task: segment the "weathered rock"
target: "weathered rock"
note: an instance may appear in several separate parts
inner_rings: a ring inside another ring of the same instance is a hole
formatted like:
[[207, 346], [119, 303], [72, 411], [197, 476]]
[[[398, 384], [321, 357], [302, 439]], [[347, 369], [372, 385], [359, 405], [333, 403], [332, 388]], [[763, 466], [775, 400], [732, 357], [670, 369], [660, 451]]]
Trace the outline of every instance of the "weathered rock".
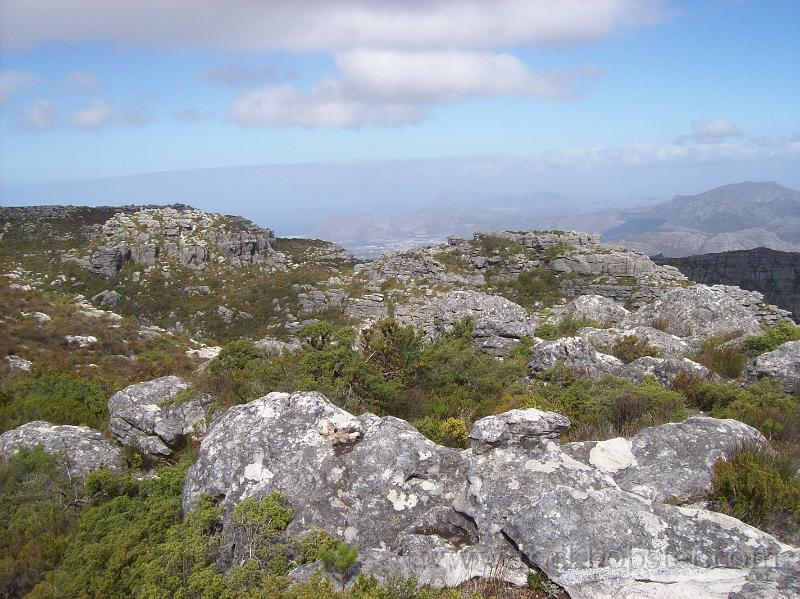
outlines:
[[710, 489], [713, 465], [718, 460], [727, 458], [736, 449], [744, 445], [765, 445], [767, 440], [754, 428], [735, 420], [696, 416], [679, 423], [672, 423], [644, 429], [629, 439], [617, 438], [606, 441], [570, 443], [562, 448], [578, 460], [608, 473], [622, 489], [652, 500], [662, 501], [671, 498], [686, 501], [701, 495]]
[[108, 403], [110, 417], [109, 430], [124, 444], [136, 447], [149, 454], [156, 455], [169, 455], [184, 442], [186, 436], [201, 437], [205, 431], [205, 415], [212, 398], [206, 395], [199, 395], [186, 401], [178, 403], [170, 402], [176, 395], [190, 386], [187, 382], [176, 376], [168, 376], [150, 381], [131, 385], [113, 395]]
[[648, 344], [658, 350], [660, 357], [668, 357], [677, 358], [685, 356], [693, 349], [691, 345], [679, 337], [648, 326], [634, 326], [627, 328], [613, 328], [603, 329], [587, 327], [578, 331], [578, 335], [588, 340], [596, 347], [608, 352], [613, 345], [627, 336], [633, 336], [647, 341]]
[[747, 367], [748, 378], [755, 380], [765, 377], [772, 377], [781, 382], [786, 392], [791, 393], [800, 388], [800, 341], [788, 341], [773, 351], [762, 354], [754, 358]]
[[268, 354], [273, 355], [279, 355], [283, 353], [291, 353], [301, 350], [301, 345], [299, 339], [295, 338], [292, 338], [287, 341], [283, 341], [272, 337], [265, 337], [255, 342], [256, 346], [263, 350]]
[[670, 386], [678, 375], [682, 373], [689, 373], [701, 379], [707, 379], [712, 378], [712, 373], [704, 366], [687, 358], [661, 358], [645, 356], [626, 365], [620, 375], [635, 383], [639, 383], [647, 376], [651, 376], [664, 386]]
[[104, 290], [92, 297], [92, 301], [104, 305], [113, 306], [117, 304], [121, 298], [120, 294], [114, 290]]
[[558, 323], [564, 315], [569, 314], [578, 319], [590, 319], [605, 325], [620, 323], [630, 312], [614, 300], [598, 295], [581, 295], [568, 303], [559, 311], [563, 313], [556, 320]]
[[61, 454], [60, 461], [71, 475], [82, 477], [91, 472], [103, 468], [108, 468], [116, 470], [124, 468], [124, 460], [120, 448], [106, 440], [99, 431], [83, 426], [53, 425], [44, 421], [33, 421], [6, 432], [0, 435], [0, 458], [9, 459], [21, 449], [30, 449], [40, 444], [46, 453]]
[[625, 366], [623, 362], [617, 358], [597, 351], [589, 341], [581, 337], [566, 337], [550, 341], [545, 341], [534, 346], [531, 350], [532, 359], [528, 366], [529, 370], [533, 373], [541, 372], [558, 365], [564, 365], [585, 376], [596, 378], [606, 374], [621, 375]]
[[32, 367], [32, 362], [19, 356], [13, 355], [7, 355], [5, 358], [11, 376], [23, 374], [30, 372]]
[[[738, 442], [761, 437], [743, 424], [703, 417], [644, 431], [632, 439], [560, 446], [557, 441], [570, 422], [560, 415], [536, 410], [518, 410], [477, 421], [471, 431], [472, 449], [460, 452], [434, 445], [403, 421], [366, 414], [355, 418], [316, 393], [272, 394], [248, 404], [233, 407], [212, 426], [188, 475], [183, 497], [184, 509], [193, 509], [202, 492], [218, 498], [229, 516], [235, 504], [249, 497], [262, 498], [274, 490], [282, 493], [295, 511], [292, 534], [319, 526], [359, 547], [357, 571], [384, 579], [414, 574], [422, 585], [453, 586], [477, 576], [492, 576], [523, 585], [531, 567], [540, 568], [575, 599], [624, 596], [669, 598], [724, 597], [732, 591], [765, 592], [791, 575], [779, 565], [784, 556], [793, 559], [794, 551], [767, 534], [721, 514], [669, 505], [647, 498], [693, 492], [708, 485], [713, 462]], [[318, 566], [293, 573], [302, 579]]]
[[107, 277], [111, 277], [121, 270], [123, 266], [131, 260], [131, 250], [127, 245], [123, 244], [101, 245], [92, 255], [90, 259], [90, 270], [94, 273]]
[[88, 348], [96, 344], [98, 340], [95, 336], [71, 335], [66, 335], [65, 340], [68, 347], [82, 349]]
[[719, 285], [712, 286], [696, 285], [691, 287], [675, 289], [666, 292], [663, 297], [631, 314], [622, 323], [623, 327], [657, 325], [667, 332], [680, 337], [695, 337], [704, 339], [716, 335], [734, 334], [755, 335], [761, 332], [760, 322], [751, 306], [743, 304], [732, 291], [740, 289]]

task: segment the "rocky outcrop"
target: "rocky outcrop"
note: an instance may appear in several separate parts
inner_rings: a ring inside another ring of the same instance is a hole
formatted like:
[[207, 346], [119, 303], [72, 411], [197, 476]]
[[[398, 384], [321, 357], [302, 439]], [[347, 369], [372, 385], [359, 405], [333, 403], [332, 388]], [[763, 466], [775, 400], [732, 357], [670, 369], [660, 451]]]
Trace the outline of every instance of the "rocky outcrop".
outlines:
[[177, 402], [171, 401], [181, 392], [189, 388], [189, 384], [178, 376], [166, 376], [152, 381], [139, 383], [129, 386], [113, 395], [109, 400], [108, 405], [110, 417], [109, 428], [113, 435], [126, 445], [136, 447], [148, 454], [158, 456], [169, 456], [185, 442], [185, 438], [189, 435], [199, 439], [206, 430], [205, 415], [212, 398], [206, 395], [199, 395], [185, 401]]
[[627, 337], [633, 336], [638, 339], [646, 341], [648, 345], [656, 349], [660, 357], [682, 357], [694, 349], [686, 340], [649, 326], [634, 326], [629, 328], [622, 328], [618, 327], [605, 329], [586, 327], [579, 330], [578, 335], [591, 342], [595, 347], [604, 349], [608, 352], [618, 342]]
[[529, 371], [535, 375], [557, 366], [565, 366], [575, 371], [578, 375], [595, 379], [608, 375], [624, 378], [636, 383], [640, 382], [647, 376], [651, 376], [664, 385], [670, 385], [677, 375], [684, 371], [706, 379], [711, 375], [707, 368], [687, 358], [665, 357], [642, 357], [627, 364], [617, 357], [598, 351], [588, 337], [574, 336], [539, 343], [531, 348], [531, 360], [528, 365]]
[[757, 306], [763, 301], [759, 294], [746, 295], [750, 293], [736, 288], [719, 285], [712, 286], [697, 285], [668, 291], [661, 298], [631, 314], [623, 321], [622, 326], [654, 326], [679, 337], [694, 337], [702, 339], [717, 335], [724, 335], [737, 333], [743, 335], [756, 335], [761, 333], [762, 320], [757, 317]]
[[124, 468], [124, 460], [120, 448], [106, 440], [99, 431], [83, 426], [53, 425], [44, 421], [32, 421], [0, 435], [0, 458], [9, 459], [21, 449], [31, 449], [40, 444], [46, 453], [58, 454], [60, 463], [69, 471], [70, 475], [82, 477], [91, 472], [103, 468], [109, 468], [115, 470]]
[[788, 341], [773, 351], [759, 355], [752, 360], [747, 368], [748, 378], [753, 381], [766, 377], [771, 377], [779, 380], [788, 394], [800, 389], [800, 341]]
[[220, 215], [182, 206], [157, 208], [142, 208], [136, 211], [119, 211], [103, 224], [99, 234], [100, 244], [88, 260], [91, 271], [109, 278], [117, 273], [129, 262], [148, 265], [155, 264], [158, 259], [171, 258], [183, 265], [197, 270], [206, 268], [212, 261], [237, 266], [255, 263], [268, 263], [272, 266], [283, 267], [285, 258], [273, 249], [274, 234], [268, 229], [263, 229], [241, 218]]
[[800, 319], [800, 253], [779, 251], [762, 247], [754, 249], [696, 255], [683, 258], [669, 258], [659, 255], [652, 258], [656, 263], [675, 266], [690, 279], [699, 283], [734, 285], [745, 289], [762, 293], [766, 301], [791, 312], [795, 319]]
[[262, 498], [275, 490], [283, 494], [296, 513], [290, 533], [320, 527], [358, 547], [359, 560], [352, 573], [372, 574], [381, 579], [414, 574], [421, 584], [456, 585], [475, 577], [495, 577], [523, 585], [531, 568], [539, 568], [574, 599], [628, 596], [670, 598], [723, 596], [746, 587], [756, 593], [775, 587], [775, 581], [791, 577], [779, 565], [795, 551], [767, 534], [722, 514], [668, 505], [658, 500], [669, 492], [689, 494], [708, 485], [712, 463], [744, 439], [761, 440], [757, 432], [742, 424], [703, 417], [644, 431], [632, 439], [560, 446], [556, 440], [570, 425], [565, 416], [537, 410], [517, 410], [477, 421], [470, 433], [473, 448], [460, 452], [433, 444], [403, 420], [366, 414], [355, 418], [315, 393], [274, 393], [250, 403], [234, 407], [216, 421], [202, 443], [198, 458], [188, 473], [183, 496], [184, 509], [192, 510], [203, 492], [219, 499], [229, 517], [235, 505], [247, 497]]
[[565, 315], [570, 315], [577, 320], [593, 320], [599, 324], [609, 326], [619, 323], [629, 314], [628, 310], [615, 301], [604, 296], [591, 294], [579, 296], [562, 307], [558, 307], [553, 310], [554, 314], [551, 320], [557, 323], [561, 321]]

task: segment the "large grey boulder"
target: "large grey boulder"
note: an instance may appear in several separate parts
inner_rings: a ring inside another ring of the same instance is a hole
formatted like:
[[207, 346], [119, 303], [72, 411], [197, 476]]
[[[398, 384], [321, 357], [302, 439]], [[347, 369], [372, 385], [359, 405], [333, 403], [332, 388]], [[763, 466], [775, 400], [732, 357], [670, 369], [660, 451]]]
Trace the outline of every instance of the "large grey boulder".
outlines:
[[800, 341], [788, 341], [773, 351], [762, 354], [754, 358], [747, 367], [748, 377], [751, 381], [766, 377], [771, 377], [780, 381], [786, 392], [791, 393], [800, 388]]
[[637, 359], [625, 366], [621, 376], [635, 383], [640, 383], [648, 376], [655, 378], [663, 386], [671, 386], [678, 374], [687, 373], [703, 379], [710, 379], [714, 376], [708, 368], [687, 358], [662, 358], [646, 356]]
[[629, 439], [616, 438], [605, 441], [569, 443], [562, 448], [576, 459], [609, 474], [620, 488], [648, 499], [661, 501], [671, 498], [686, 501], [699, 496], [710, 489], [713, 466], [717, 460], [726, 459], [735, 450], [744, 445], [765, 445], [767, 440], [756, 429], [736, 420], [694, 416], [681, 423], [671, 423], [644, 429]]
[[120, 448], [103, 437], [100, 432], [85, 426], [54, 425], [44, 421], [32, 421], [0, 435], [0, 458], [9, 459], [21, 449], [31, 449], [40, 444], [46, 453], [60, 454], [60, 462], [72, 476], [82, 477], [91, 472], [103, 468], [118, 470], [124, 469], [124, 460]]
[[597, 351], [590, 341], [581, 337], [566, 337], [536, 344], [531, 350], [532, 359], [528, 366], [531, 373], [538, 373], [558, 365], [564, 365], [587, 377], [598, 378], [606, 374], [619, 375], [623, 372], [625, 364], [617, 358]]
[[90, 270], [94, 273], [107, 277], [111, 277], [121, 270], [124, 265], [131, 260], [131, 248], [124, 244], [111, 244], [98, 247], [92, 255], [90, 259]]
[[135, 447], [148, 454], [167, 456], [183, 444], [188, 434], [198, 439], [206, 430], [205, 416], [212, 399], [207, 395], [199, 395], [184, 402], [171, 402], [176, 395], [189, 387], [189, 383], [177, 376], [166, 376], [154, 380], [131, 385], [113, 395], [109, 400], [108, 405], [110, 416], [109, 429], [123, 444]]
[[[318, 526], [359, 547], [358, 563], [354, 571], [384, 579], [413, 574], [423, 585], [454, 586], [476, 577], [496, 577], [522, 586], [532, 566], [541, 569], [575, 599], [626, 596], [667, 598], [724, 597], [734, 591], [765, 592], [796, 571], [782, 569], [782, 557], [793, 558], [794, 550], [767, 534], [721, 514], [661, 503], [669, 488], [687, 493], [708, 483], [713, 462], [739, 441], [756, 437], [746, 425], [707, 418], [692, 419], [681, 426], [656, 427], [630, 440], [561, 446], [557, 440], [570, 423], [561, 415], [535, 410], [517, 410], [477, 421], [470, 434], [472, 448], [461, 452], [435, 445], [402, 420], [366, 414], [356, 417], [336, 407], [318, 393], [274, 393], [245, 405], [235, 406], [213, 424], [187, 477], [183, 495], [184, 510], [192, 510], [203, 492], [217, 498], [229, 516], [235, 504], [248, 497], [261, 498], [276, 490], [284, 495], [296, 514], [289, 531], [294, 534]], [[309, 576], [312, 567], [293, 573], [299, 579]]]
[[562, 315], [556, 319], [560, 321], [563, 315], [569, 314], [578, 319], [590, 319], [596, 321], [597, 323], [606, 325], [619, 323], [629, 314], [628, 310], [614, 300], [599, 295], [591, 294], [579, 296], [565, 305], [560, 311]]
[[640, 326], [653, 326], [657, 324], [667, 332], [680, 337], [694, 337], [704, 339], [712, 336], [738, 333], [745, 335], [761, 334], [761, 325], [753, 306], [744, 303], [736, 292], [740, 292], [739, 288], [720, 285], [695, 285], [690, 287], [674, 289], [666, 292], [661, 298], [626, 317], [622, 324], [623, 327]]
[[692, 346], [681, 338], [649, 326], [633, 326], [631, 327], [617, 327], [604, 329], [587, 327], [579, 330], [578, 335], [588, 340], [596, 347], [608, 350], [625, 337], [632, 336], [645, 341], [659, 352], [659, 357], [680, 358], [691, 352]]

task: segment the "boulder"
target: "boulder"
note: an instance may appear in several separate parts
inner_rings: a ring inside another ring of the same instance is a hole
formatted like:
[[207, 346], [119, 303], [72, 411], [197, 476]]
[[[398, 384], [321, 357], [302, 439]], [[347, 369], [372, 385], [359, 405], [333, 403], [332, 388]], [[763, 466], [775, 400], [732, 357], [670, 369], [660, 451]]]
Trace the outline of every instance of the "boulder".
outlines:
[[[564, 306], [563, 310], [563, 314], [569, 314], [578, 319], [591, 319], [601, 324], [616, 324], [622, 321], [630, 312], [622, 306], [611, 299], [598, 295], [589, 294], [579, 296]], [[562, 319], [558, 317], [558, 322]]]
[[124, 244], [101, 245], [92, 255], [90, 259], [90, 268], [91, 272], [107, 277], [112, 277], [124, 267], [131, 259], [131, 249]]
[[693, 337], [703, 339], [717, 335], [737, 334], [746, 335], [756, 335], [761, 333], [760, 322], [752, 305], [745, 304], [734, 291], [742, 291], [737, 288], [720, 285], [695, 285], [690, 287], [674, 289], [666, 292], [662, 297], [651, 304], [644, 306], [624, 319], [622, 327], [643, 326], [657, 326], [669, 333], [681, 337]]
[[680, 373], [688, 373], [703, 379], [709, 379], [713, 377], [711, 371], [704, 366], [687, 358], [661, 358], [645, 356], [626, 365], [620, 376], [638, 384], [646, 377], [650, 376], [654, 378], [662, 385], [669, 387]]
[[531, 373], [538, 373], [558, 365], [564, 365], [585, 376], [592, 378], [598, 378], [606, 374], [619, 375], [623, 372], [625, 365], [622, 361], [613, 356], [599, 352], [595, 348], [588, 340], [581, 337], [566, 337], [550, 341], [545, 341], [534, 346], [531, 350], [532, 359], [528, 366]]
[[204, 434], [206, 426], [205, 416], [212, 399], [207, 395], [199, 395], [186, 401], [175, 403], [170, 401], [179, 393], [190, 387], [182, 378], [175, 376], [166, 376], [150, 381], [131, 385], [113, 395], [109, 400], [108, 405], [110, 417], [109, 429], [123, 444], [133, 446], [148, 454], [167, 456], [183, 444], [187, 435], [198, 438]]
[[660, 357], [680, 358], [692, 351], [692, 346], [683, 339], [674, 335], [667, 333], [649, 326], [634, 326], [625, 328], [619, 327], [604, 329], [587, 327], [578, 331], [578, 335], [588, 340], [597, 348], [612, 348], [615, 343], [628, 336], [634, 336], [640, 339], [646, 340], [648, 344], [658, 350]]
[[74, 349], [85, 349], [91, 347], [96, 344], [98, 340], [95, 336], [71, 335], [66, 335], [65, 339], [67, 346]]
[[120, 294], [114, 290], [104, 290], [92, 297], [92, 301], [104, 305], [113, 306], [117, 304], [121, 298]]
[[736, 449], [744, 445], [765, 445], [767, 440], [755, 429], [736, 420], [694, 416], [681, 423], [671, 423], [644, 429], [629, 439], [617, 438], [605, 441], [569, 443], [562, 448], [576, 459], [608, 473], [622, 489], [652, 500], [662, 501], [671, 498], [686, 502], [701, 495], [710, 489], [713, 465], [717, 460], [725, 459]]
[[[476, 577], [492, 577], [523, 586], [532, 567], [540, 569], [575, 599], [624, 596], [670, 598], [723, 597], [746, 588], [750, 593], [767, 593], [796, 572], [796, 565], [784, 568], [782, 559], [792, 560], [796, 551], [767, 534], [722, 514], [661, 503], [660, 498], [707, 487], [714, 461], [737, 443], [761, 437], [744, 424], [705, 418], [649, 429], [631, 439], [561, 446], [556, 439], [570, 426], [566, 417], [533, 409], [513, 411], [477, 421], [470, 433], [472, 448], [461, 452], [435, 445], [402, 420], [366, 414], [356, 417], [336, 407], [319, 393], [274, 393], [247, 404], [233, 407], [212, 425], [188, 474], [183, 494], [184, 510], [193, 510], [203, 492], [217, 498], [229, 518], [235, 505], [246, 498], [263, 498], [273, 491], [281, 492], [296, 514], [288, 532], [296, 534], [318, 526], [358, 547], [360, 556], [352, 573], [374, 574], [380, 580], [414, 575], [421, 584], [452, 587]], [[318, 565], [293, 572], [293, 578], [305, 579]]]
[[283, 353], [292, 353], [300, 350], [302, 346], [298, 338], [292, 338], [286, 341], [271, 337], [265, 337], [255, 342], [255, 345], [270, 355], [280, 355]]
[[747, 367], [748, 377], [751, 381], [766, 377], [771, 377], [780, 381], [787, 393], [791, 393], [800, 388], [800, 341], [790, 341], [783, 344], [775, 350], [760, 355], [754, 358]]
[[84, 426], [54, 425], [44, 421], [33, 421], [6, 432], [0, 435], [0, 458], [9, 459], [21, 449], [30, 449], [38, 445], [42, 446], [45, 452], [60, 455], [60, 463], [69, 470], [70, 475], [82, 477], [91, 472], [103, 468], [121, 471], [124, 467], [124, 460], [120, 448], [104, 438], [100, 432]]
[[32, 368], [32, 362], [19, 356], [13, 355], [7, 355], [5, 358], [10, 374], [13, 376], [25, 374], [30, 372]]

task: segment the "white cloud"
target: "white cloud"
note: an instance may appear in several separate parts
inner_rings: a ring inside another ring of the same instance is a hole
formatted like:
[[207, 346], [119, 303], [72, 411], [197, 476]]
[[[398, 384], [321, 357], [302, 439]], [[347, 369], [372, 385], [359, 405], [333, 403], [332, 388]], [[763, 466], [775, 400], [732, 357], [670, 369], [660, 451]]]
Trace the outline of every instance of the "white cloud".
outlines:
[[73, 70], [65, 76], [62, 82], [64, 86], [71, 90], [79, 93], [93, 90], [98, 88], [101, 84], [100, 76], [96, 73], [82, 70]]
[[626, 27], [651, 23], [666, 16], [663, 0], [495, 0], [489, 4], [484, 0], [283, 0], [257, 1], [197, 0], [120, 0], [110, 3], [106, 0], [3, 0], [3, 17], [0, 21], [0, 38], [4, 48], [13, 50], [28, 49], [49, 42], [73, 42], [96, 40], [151, 46], [209, 48], [255, 51], [275, 49], [303, 50], [339, 50], [366, 47], [409, 49], [494, 48], [522, 44], [591, 42], [610, 36]]
[[0, 72], [0, 107], [2, 107], [11, 95], [33, 86], [39, 81], [39, 77], [35, 73], [27, 71], [11, 70]]
[[560, 71], [537, 73], [532, 71], [516, 57], [507, 53], [463, 52], [405, 52], [364, 49], [336, 54], [336, 62], [340, 72], [340, 79], [324, 78], [309, 93], [287, 85], [276, 85], [245, 94], [234, 101], [229, 112], [231, 120], [245, 126], [265, 125], [319, 127], [358, 127], [364, 125], [399, 125], [418, 121], [426, 117], [429, 105], [482, 96], [513, 96], [564, 99], [576, 97], [580, 92], [575, 82], [580, 78], [594, 75], [587, 71], [575, 73]]
[[270, 66], [266, 66], [258, 68], [250, 67], [239, 67], [228, 64], [222, 64], [204, 70], [200, 73], [205, 79], [212, 83], [230, 86], [261, 85], [276, 82], [282, 78], [275, 69]]
[[700, 122], [695, 120], [692, 124], [692, 128], [695, 138], [700, 139], [722, 139], [732, 136], [739, 135], [740, 131], [736, 125], [728, 119], [723, 118], [719, 118]]
[[60, 118], [59, 111], [54, 103], [45, 99], [35, 99], [31, 105], [18, 113], [16, 119], [15, 124], [18, 129], [30, 131], [41, 131], [55, 128], [59, 124]]
[[70, 118], [72, 124], [84, 129], [98, 129], [105, 126], [110, 123], [113, 115], [113, 108], [110, 102], [106, 100], [95, 98], [90, 101], [86, 108], [80, 110], [73, 113]]

